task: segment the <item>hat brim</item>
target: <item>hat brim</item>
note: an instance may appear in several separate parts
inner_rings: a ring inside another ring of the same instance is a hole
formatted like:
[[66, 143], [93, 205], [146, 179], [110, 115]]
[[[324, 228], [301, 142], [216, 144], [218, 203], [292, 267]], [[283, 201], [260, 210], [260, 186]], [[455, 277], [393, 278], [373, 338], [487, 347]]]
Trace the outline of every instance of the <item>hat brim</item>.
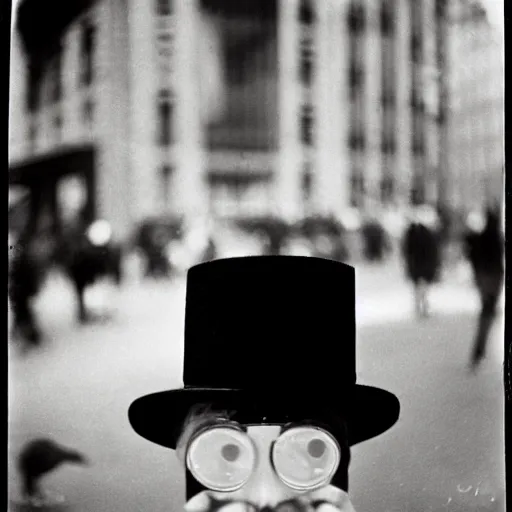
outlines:
[[[136, 433], [152, 442], [171, 449], [175, 449], [185, 421], [192, 407], [198, 404], [212, 404], [215, 408], [219, 407], [229, 412], [252, 409], [246, 405], [255, 397], [245, 390], [201, 388], [184, 388], [150, 394], [139, 398], [132, 403], [128, 411], [129, 420]], [[338, 401], [334, 398], [324, 399], [325, 407], [329, 408], [331, 414], [338, 415], [347, 421], [349, 447], [382, 434], [393, 426], [399, 418], [400, 406], [399, 401], [395, 395], [385, 390], [371, 386], [355, 385], [350, 394], [350, 398]], [[261, 412], [247, 418], [249, 423], [279, 422], [284, 421], [285, 412], [289, 406], [289, 400], [280, 399], [274, 395], [268, 407], [260, 408]], [[300, 402], [306, 401], [301, 397]]]

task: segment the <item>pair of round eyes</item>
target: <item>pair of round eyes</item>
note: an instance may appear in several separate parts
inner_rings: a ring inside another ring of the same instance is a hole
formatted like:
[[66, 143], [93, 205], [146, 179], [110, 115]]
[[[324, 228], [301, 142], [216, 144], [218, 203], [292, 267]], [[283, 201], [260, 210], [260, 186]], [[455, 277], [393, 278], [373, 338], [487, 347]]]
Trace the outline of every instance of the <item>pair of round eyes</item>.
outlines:
[[[213, 427], [200, 433], [190, 441], [186, 456], [187, 466], [195, 478], [205, 487], [219, 491], [233, 491], [242, 487], [249, 479], [255, 470], [258, 454], [253, 440], [244, 432], [232, 427]], [[270, 456], [276, 474], [289, 487], [299, 490], [309, 490], [327, 484], [335, 473], [340, 461], [340, 449], [332, 435], [320, 428], [308, 426], [290, 428], [280, 435], [273, 443]]]

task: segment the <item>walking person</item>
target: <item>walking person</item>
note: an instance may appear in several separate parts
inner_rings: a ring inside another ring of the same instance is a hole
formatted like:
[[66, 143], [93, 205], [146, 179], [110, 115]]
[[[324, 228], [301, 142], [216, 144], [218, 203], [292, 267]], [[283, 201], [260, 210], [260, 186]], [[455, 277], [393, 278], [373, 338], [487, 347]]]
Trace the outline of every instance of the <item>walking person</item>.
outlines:
[[441, 247], [439, 235], [437, 229], [438, 223], [435, 211], [427, 205], [419, 205], [413, 211], [411, 221], [405, 232], [402, 249], [407, 275], [413, 284], [416, 313], [419, 318], [425, 318], [430, 315], [429, 292], [431, 287], [439, 278], [441, 263]]
[[24, 350], [39, 346], [42, 340], [42, 335], [33, 306], [33, 301], [40, 290], [43, 275], [43, 271], [38, 260], [33, 240], [26, 235], [16, 242], [10, 251], [8, 293], [13, 316], [12, 336], [22, 342]]
[[473, 273], [474, 281], [480, 297], [481, 306], [470, 362], [471, 366], [474, 370], [485, 356], [489, 335], [495, 319], [504, 279], [504, 242], [501, 230], [499, 212], [488, 208], [484, 229], [480, 231], [476, 228], [470, 226], [464, 240], [466, 255], [470, 263]]

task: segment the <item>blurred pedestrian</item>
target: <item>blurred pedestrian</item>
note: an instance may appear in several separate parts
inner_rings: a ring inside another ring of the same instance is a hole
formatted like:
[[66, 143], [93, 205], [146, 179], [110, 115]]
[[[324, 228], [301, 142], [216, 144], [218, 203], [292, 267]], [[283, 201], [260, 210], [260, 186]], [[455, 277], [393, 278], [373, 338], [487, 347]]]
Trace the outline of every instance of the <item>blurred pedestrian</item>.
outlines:
[[147, 263], [146, 272], [147, 277], [157, 278], [168, 277], [171, 270], [169, 261], [167, 255], [167, 248], [170, 242], [170, 238], [165, 227], [158, 225], [154, 225], [150, 231], [149, 242], [146, 248]]
[[468, 230], [464, 240], [465, 252], [473, 271], [474, 281], [480, 297], [481, 305], [471, 358], [471, 367], [476, 368], [485, 355], [490, 331], [495, 319], [504, 279], [504, 242], [500, 224], [500, 217], [497, 210], [487, 209], [485, 220], [478, 225], [478, 219], [469, 217]]
[[[129, 419], [134, 430], [144, 438], [176, 452], [186, 475], [186, 512], [261, 511], [298, 512], [323, 511], [354, 512], [348, 493], [348, 477], [352, 446], [378, 436], [392, 427], [399, 418], [400, 404], [395, 395], [386, 390], [356, 383], [355, 291], [354, 267], [320, 258], [285, 256], [257, 256], [219, 260], [191, 267], [187, 276], [183, 387], [140, 397], [129, 407]], [[297, 350], [297, 343], [316, 340], [309, 350]], [[240, 350], [240, 336], [243, 331], [245, 346], [253, 348], [249, 353]], [[332, 333], [341, 330], [344, 336], [334, 339]]]
[[77, 300], [77, 319], [79, 323], [86, 323], [95, 319], [95, 315], [88, 309], [86, 301], [86, 291], [103, 280], [113, 280], [118, 287], [122, 281], [122, 255], [120, 247], [113, 243], [110, 225], [105, 221], [100, 220], [90, 223], [86, 222], [83, 218], [77, 218], [74, 222], [67, 225], [64, 232], [62, 246], [62, 256], [64, 267], [73, 285]]
[[383, 226], [379, 220], [373, 217], [369, 217], [363, 224], [362, 229], [364, 255], [367, 260], [371, 262], [379, 262], [383, 260], [389, 248], [389, 242], [387, 238], [387, 234]]
[[207, 240], [207, 244], [202, 256], [201, 261], [202, 262], [210, 261], [216, 259], [217, 257], [218, 252], [217, 245], [213, 236], [214, 235], [209, 235]]
[[419, 318], [428, 317], [430, 312], [429, 295], [430, 288], [439, 278], [441, 263], [441, 246], [438, 231], [438, 220], [435, 211], [427, 205], [420, 205], [413, 209], [410, 222], [403, 237], [402, 249], [407, 276], [413, 282], [416, 313]]
[[42, 340], [42, 335], [34, 309], [33, 302], [40, 290], [43, 278], [44, 270], [38, 256], [34, 239], [27, 235], [25, 235], [13, 243], [10, 249], [8, 293], [13, 317], [12, 337], [22, 342], [25, 349], [39, 346]]

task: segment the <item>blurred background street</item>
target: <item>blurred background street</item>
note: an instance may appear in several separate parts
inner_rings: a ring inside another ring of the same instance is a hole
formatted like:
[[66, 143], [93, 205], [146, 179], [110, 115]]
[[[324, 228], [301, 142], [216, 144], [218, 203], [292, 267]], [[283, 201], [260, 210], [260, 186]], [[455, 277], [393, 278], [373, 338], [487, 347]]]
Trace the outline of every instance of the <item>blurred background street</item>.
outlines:
[[[49, 467], [42, 486], [65, 499], [50, 501], [36, 510], [100, 511], [183, 510], [185, 477], [173, 454], [138, 437], [128, 425], [127, 410], [134, 398], [153, 391], [181, 386], [186, 271], [193, 265], [220, 258], [253, 255], [297, 255], [329, 258], [356, 267], [358, 381], [391, 390], [400, 398], [403, 412], [394, 429], [353, 449], [349, 495], [360, 512], [504, 511], [503, 402], [504, 165], [503, 0], [79, 0], [19, 0], [13, 4], [10, 82], [9, 153], [9, 501], [12, 511], [33, 510], [34, 495], [22, 496], [18, 454], [30, 441], [44, 437], [82, 453], [89, 463]], [[257, 347], [246, 347], [240, 342], [247, 359]], [[83, 458], [68, 454], [75, 463]]]

